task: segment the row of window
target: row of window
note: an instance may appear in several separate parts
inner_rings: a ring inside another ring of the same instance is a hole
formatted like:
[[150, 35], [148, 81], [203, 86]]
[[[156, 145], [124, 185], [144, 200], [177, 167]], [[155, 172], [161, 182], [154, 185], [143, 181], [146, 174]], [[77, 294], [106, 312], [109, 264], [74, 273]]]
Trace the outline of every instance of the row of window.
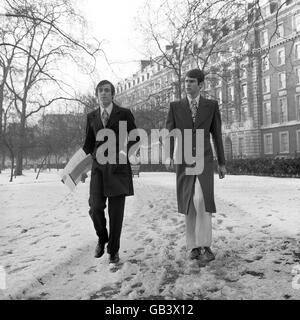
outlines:
[[[284, 70], [283, 72], [279, 72], [277, 75], [278, 83], [277, 81], [277, 86], [278, 90], [286, 89], [286, 73]], [[262, 80], [262, 89], [263, 93], [270, 93], [271, 80], [270, 76], [265, 76]], [[234, 101], [234, 86], [232, 85], [228, 87], [228, 101]], [[296, 78], [296, 85], [300, 85], [300, 66], [299, 66], [294, 69], [294, 70]], [[241, 97], [243, 98], [247, 98], [247, 85], [246, 83], [241, 85]], [[216, 91], [216, 97], [219, 101], [220, 103], [222, 100], [222, 90], [221, 88], [217, 88]], [[215, 84], [217, 87], [220, 86], [221, 85], [221, 81], [219, 80], [215, 80]], [[205, 89], [210, 91], [211, 87], [211, 86], [206, 84]], [[299, 44], [299, 51], [300, 49], [300, 42]], [[299, 58], [300, 56], [300, 50], [299, 52]]]
[[[157, 90], [166, 85], [168, 85], [173, 81], [173, 77], [171, 73], [170, 73], [161, 79], [158, 79], [154, 82], [150, 83], [144, 91], [147, 91], [157, 89]], [[122, 86], [118, 86], [117, 89], [117, 94], [119, 94], [136, 85], [140, 84], [140, 83], [150, 79], [150, 75], [151, 74], [147, 73], [147, 76], [142, 75], [142, 76], [135, 79], [131, 81], [126, 83]], [[143, 96], [146, 94], [142, 93], [141, 95]]]
[[[275, 40], [277, 40], [281, 39], [285, 37], [287, 32], [286, 33], [285, 27], [283, 22], [281, 22], [277, 24], [274, 35], [273, 34], [269, 35], [269, 31], [266, 29], [262, 30], [260, 34], [260, 45], [263, 47], [268, 45], [269, 43], [270, 38], [275, 36]], [[300, 32], [300, 15], [299, 13], [293, 16], [293, 31], [296, 32]]]
[[[281, 97], [277, 99], [279, 100], [278, 101], [279, 111], [278, 109], [279, 115], [279, 119], [278, 119], [280, 123], [287, 122], [288, 120], [288, 109], [287, 98], [285, 97]], [[272, 124], [272, 110], [271, 101], [265, 101], [263, 104], [263, 125], [268, 125]], [[296, 95], [295, 100], [296, 115], [296, 119], [294, 120], [300, 120], [300, 95]]]
[[[277, 49], [276, 54], [276, 62], [277, 66], [280, 66], [285, 65], [286, 61], [285, 47], [284, 49], [284, 47], [282, 48]], [[270, 64], [269, 53], [262, 58], [262, 71], [268, 71], [270, 67]], [[294, 58], [295, 60], [299, 60], [300, 58], [300, 42], [298, 42], [294, 44]]]
[[[279, 132], [279, 152], [282, 153], [290, 153], [289, 138], [289, 134], [288, 130], [283, 132]], [[268, 134], [264, 134], [264, 153], [267, 154], [272, 154], [274, 153], [273, 148], [273, 133], [266, 133]], [[296, 144], [297, 142], [296, 151], [300, 153], [300, 130], [296, 130]], [[292, 152], [296, 150], [291, 150]]]
[[[277, 89], [279, 90], [286, 89], [286, 72], [279, 72], [276, 77], [277, 77]], [[270, 76], [266, 76], [262, 78], [262, 92], [265, 94], [270, 93], [271, 81], [271, 80]], [[299, 85], [300, 85], [300, 66], [295, 68], [296, 83], [294, 84]]]
[[[278, 115], [272, 123], [272, 110], [271, 101], [267, 101], [263, 102], [263, 108], [262, 112], [263, 120], [263, 126], [271, 125], [273, 123], [281, 123], [288, 122], [289, 118], [287, 98], [285, 97], [279, 97], [278, 100], [278, 111], [276, 111]], [[235, 114], [235, 110], [236, 109], [232, 108], [228, 110], [225, 108], [221, 108], [222, 120], [224, 124], [228, 124], [236, 121]], [[295, 111], [296, 117], [292, 120], [300, 121], [300, 94], [295, 96]], [[248, 109], [248, 105], [242, 105], [240, 110], [241, 112], [241, 117], [240, 121], [244, 122], [247, 120], [249, 111]]]
[[[286, 72], [279, 72], [277, 75], [277, 89], [280, 90], [286, 89]], [[262, 92], [265, 94], [270, 93], [271, 80], [270, 76], [264, 76], [262, 80]], [[234, 100], [234, 86], [229, 86], [228, 88], [228, 92], [227, 96], [228, 98], [228, 102], [233, 102]], [[241, 84], [241, 98], [243, 99], [247, 98], [247, 88], [248, 88], [246, 83]], [[219, 103], [222, 103], [222, 89], [217, 87], [215, 96], [217, 100], [218, 99]], [[296, 81], [296, 85], [300, 85], [300, 66], [295, 68]]]

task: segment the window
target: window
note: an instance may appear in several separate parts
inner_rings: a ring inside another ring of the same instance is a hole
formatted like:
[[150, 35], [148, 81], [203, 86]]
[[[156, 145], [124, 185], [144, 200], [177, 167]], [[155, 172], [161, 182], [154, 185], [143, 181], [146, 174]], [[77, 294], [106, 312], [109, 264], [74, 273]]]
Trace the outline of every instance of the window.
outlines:
[[210, 81], [207, 81], [205, 85], [205, 89], [208, 90], [212, 89], [211, 88], [211, 84]]
[[265, 55], [264, 57], [263, 55], [262, 62], [262, 70], [265, 71], [269, 70], [269, 55]]
[[220, 78], [216, 78], [215, 81], [215, 83], [216, 87], [222, 86], [221, 85], [221, 79]]
[[295, 69], [296, 79], [296, 84], [300, 84], [300, 66]]
[[276, 38], [279, 39], [283, 38], [284, 36], [284, 27], [283, 23], [280, 23], [277, 28], [276, 33]]
[[266, 78], [265, 76], [262, 80], [263, 89], [263, 93], [269, 93], [270, 91], [270, 78], [268, 75]]
[[247, 84], [243, 84], [241, 88], [242, 89], [241, 92], [243, 100], [245, 98], [247, 98]]
[[280, 153], [288, 153], [289, 151], [289, 136], [288, 132], [280, 132], [279, 135], [280, 151]]
[[243, 155], [244, 153], [244, 139], [243, 137], [239, 137], [238, 140], [238, 151], [239, 155]]
[[216, 91], [216, 97], [218, 100], [219, 104], [223, 103], [222, 102], [222, 92], [221, 88], [217, 88]]
[[268, 32], [267, 30], [263, 30], [262, 32], [261, 30], [260, 37], [260, 42], [261, 46], [266, 46], [268, 43]]
[[234, 109], [231, 109], [229, 113], [229, 122], [234, 122], [235, 118], [235, 113]]
[[279, 73], [278, 76], [278, 87], [279, 91], [281, 89], [285, 89], [286, 87], [286, 76], [285, 72], [281, 72], [283, 73]]
[[228, 101], [230, 102], [234, 101], [234, 87], [232, 86], [231, 85], [228, 89]]
[[296, 119], [299, 120], [300, 120], [300, 95], [296, 95]]
[[296, 32], [300, 32], [300, 14], [298, 14], [294, 16], [294, 29]]
[[268, 133], [270, 134], [264, 134], [264, 153], [267, 154], [273, 154], [273, 144], [272, 133]]
[[245, 79], [247, 75], [245, 67], [242, 66], [240, 69], [240, 77], [241, 79]]
[[263, 125], [270, 125], [272, 123], [271, 116], [271, 102], [264, 102], [263, 105]]
[[280, 123], [288, 121], [288, 116], [287, 105], [287, 101], [286, 97], [282, 98], [279, 98], [279, 121]]
[[284, 65], [285, 63], [285, 48], [282, 48], [278, 50], [277, 53], [277, 65]]
[[261, 15], [264, 17], [262, 18], [266, 18], [269, 14], [270, 16], [270, 7], [271, 6], [267, 5], [261, 8]]
[[244, 122], [247, 120], [248, 111], [248, 107], [247, 106], [243, 106], [241, 109], [241, 121]]
[[296, 43], [295, 44], [295, 57], [296, 61], [298, 59], [300, 59], [300, 42]]
[[296, 133], [297, 147], [297, 152], [300, 152], [300, 130], [297, 130]]

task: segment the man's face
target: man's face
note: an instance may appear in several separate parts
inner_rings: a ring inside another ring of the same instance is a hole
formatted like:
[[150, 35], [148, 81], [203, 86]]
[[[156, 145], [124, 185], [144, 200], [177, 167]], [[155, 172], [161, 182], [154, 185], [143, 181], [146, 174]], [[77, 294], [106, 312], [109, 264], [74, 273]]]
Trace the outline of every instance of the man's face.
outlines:
[[112, 95], [111, 88], [110, 84], [105, 84], [99, 88], [97, 93], [98, 101], [102, 103], [103, 107], [107, 107], [111, 103], [113, 99]]
[[192, 96], [195, 97], [199, 94], [202, 84], [203, 83], [198, 84], [198, 80], [195, 78], [186, 77], [185, 80], [185, 89], [187, 94]]

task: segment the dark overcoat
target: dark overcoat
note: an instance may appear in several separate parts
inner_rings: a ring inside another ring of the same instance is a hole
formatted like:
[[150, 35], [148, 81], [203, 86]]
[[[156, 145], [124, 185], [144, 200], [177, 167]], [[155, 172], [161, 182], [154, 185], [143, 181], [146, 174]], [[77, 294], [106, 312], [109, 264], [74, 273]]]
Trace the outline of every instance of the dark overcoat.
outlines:
[[[196, 129], [204, 129], [204, 168], [202, 173], [198, 175], [186, 175], [185, 170], [189, 165], [185, 161], [181, 164], [176, 164], [176, 183], [178, 210], [181, 213], [188, 214], [189, 206], [193, 196], [195, 179], [199, 179], [200, 184], [202, 188], [206, 211], [212, 213], [216, 212], [216, 208], [214, 198], [214, 170], [213, 155], [210, 137], [212, 136], [219, 165], [225, 165], [225, 160], [221, 129], [221, 118], [217, 101], [206, 99], [200, 95], [199, 103], [195, 119], [195, 123], [193, 123], [191, 111], [187, 97], [177, 102], [171, 102], [166, 123], [166, 128], [170, 131], [176, 128], [183, 134], [184, 129], [192, 129], [192, 143], [193, 151], [195, 151], [195, 143]], [[173, 153], [174, 147], [171, 146], [171, 156]], [[184, 156], [181, 158], [184, 160]]]
[[[87, 114], [86, 136], [83, 148], [86, 154], [92, 154], [93, 161], [91, 175], [90, 193], [99, 193], [104, 196], [111, 197], [121, 195], [129, 196], [134, 194], [131, 167], [127, 157], [127, 164], [119, 164], [117, 159], [117, 164], [104, 163], [106, 164], [99, 164], [96, 159], [97, 148], [106, 141], [96, 141], [98, 131], [104, 128], [101, 118], [99, 108]], [[116, 137], [116, 150], [118, 153], [119, 147], [119, 121], [127, 121], [127, 129], [128, 133], [132, 130], [136, 128], [134, 118], [130, 110], [119, 106], [113, 103], [112, 111], [107, 124], [105, 128], [113, 130]], [[127, 144], [128, 150], [136, 142], [132, 141]]]

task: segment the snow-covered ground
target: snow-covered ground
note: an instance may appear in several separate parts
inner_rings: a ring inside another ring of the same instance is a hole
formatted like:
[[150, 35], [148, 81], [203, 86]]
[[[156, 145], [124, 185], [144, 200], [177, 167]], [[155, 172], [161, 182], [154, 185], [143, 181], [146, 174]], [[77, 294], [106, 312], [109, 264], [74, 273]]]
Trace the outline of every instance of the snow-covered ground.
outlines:
[[6, 270], [6, 290], [0, 290], [0, 299], [190, 299], [300, 299], [300, 279], [298, 286], [296, 272], [300, 270], [300, 179], [258, 177], [250, 176], [228, 176], [222, 181], [215, 175], [215, 183], [217, 211], [213, 219], [213, 249], [217, 259], [201, 269], [196, 261], [190, 262], [185, 246], [185, 235], [184, 216], [177, 212], [175, 193], [175, 175], [171, 173], [141, 173], [139, 178], [134, 176], [135, 196], [127, 198], [120, 253], [121, 261], [120, 266], [109, 265], [107, 254], [96, 260], [93, 255], [97, 239], [88, 212], [88, 195], [89, 181], [79, 185], [73, 194], [63, 185], [57, 172], [42, 172], [37, 181], [33, 171], [26, 171], [9, 184], [9, 171], [0, 174], [0, 265]]

